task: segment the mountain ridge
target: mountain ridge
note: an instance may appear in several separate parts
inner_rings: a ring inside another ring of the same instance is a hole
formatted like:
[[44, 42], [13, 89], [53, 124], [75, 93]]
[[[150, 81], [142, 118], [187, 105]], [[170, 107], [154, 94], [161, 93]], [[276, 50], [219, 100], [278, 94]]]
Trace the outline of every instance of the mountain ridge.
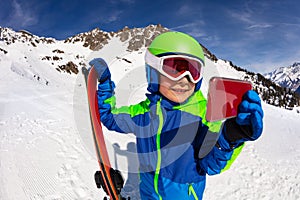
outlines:
[[296, 62], [291, 65], [287, 67], [281, 67], [274, 70], [268, 73], [264, 74], [266, 78], [267, 78], [283, 87], [287, 88], [291, 88], [294, 92], [295, 91], [300, 87], [300, 62]]
[[[97, 28], [93, 29], [90, 31], [78, 34], [63, 40], [57, 40], [53, 38], [48, 38], [36, 36], [27, 31], [23, 30], [16, 32], [9, 28], [0, 28], [0, 47], [0, 56], [2, 53], [4, 57], [9, 57], [14, 62], [14, 57], [10, 55], [10, 51], [16, 51], [18, 48], [25, 49], [18, 53], [23, 54], [23, 58], [18, 58], [29, 62], [30, 58], [29, 58], [33, 51], [38, 51], [40, 52], [37, 59], [53, 67], [57, 71], [62, 73], [73, 74], [78, 74], [81, 66], [86, 66], [87, 64], [88, 55], [92, 52], [97, 52], [108, 46], [114, 40], [119, 41], [119, 44], [124, 47], [126, 52], [132, 52], [139, 51], [146, 48], [156, 35], [170, 30], [157, 23], [157, 25], [152, 25], [142, 28], [128, 28], [127, 26], [116, 32], [107, 32]], [[290, 109], [300, 104], [299, 99], [293, 91], [281, 87], [269, 80], [265, 78], [262, 74], [251, 72], [235, 65], [230, 61], [225, 61], [225, 65], [229, 66], [240, 73], [242, 73], [245, 80], [249, 80], [253, 83], [253, 87], [261, 96], [263, 100], [269, 104]], [[206, 57], [217, 64], [219, 59], [205, 47], [201, 43]], [[40, 80], [43, 75], [38, 75], [37, 73], [33, 74]], [[44, 82], [51, 85], [51, 81], [45, 78]], [[8, 48], [12, 45], [17, 45], [14, 49]]]

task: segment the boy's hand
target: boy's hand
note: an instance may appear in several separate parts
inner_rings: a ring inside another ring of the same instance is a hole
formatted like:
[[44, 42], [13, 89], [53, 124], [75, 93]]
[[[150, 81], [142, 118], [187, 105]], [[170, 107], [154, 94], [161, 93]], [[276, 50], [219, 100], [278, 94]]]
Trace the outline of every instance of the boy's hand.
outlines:
[[98, 74], [98, 79], [100, 83], [102, 83], [106, 81], [106, 80], [111, 78], [111, 75], [107, 64], [104, 59], [100, 58], [96, 58], [92, 60], [89, 63], [90, 66], [94, 66], [94, 67]]
[[257, 93], [252, 90], [250, 90], [243, 96], [243, 100], [239, 106], [238, 114], [236, 120], [237, 123], [242, 126], [247, 125], [251, 126], [252, 130], [252, 134], [249, 138], [249, 140], [256, 140], [262, 133], [263, 128], [263, 124], [262, 119], [264, 115], [261, 105], [261, 101]]
[[251, 90], [244, 94], [243, 99], [239, 106], [238, 110], [238, 114], [236, 118], [226, 120], [225, 125], [225, 137], [231, 144], [235, 144], [250, 140], [251, 141], [255, 140], [261, 136], [263, 128], [263, 121], [262, 121], [264, 114], [261, 105], [261, 101], [258, 95], [255, 91]]

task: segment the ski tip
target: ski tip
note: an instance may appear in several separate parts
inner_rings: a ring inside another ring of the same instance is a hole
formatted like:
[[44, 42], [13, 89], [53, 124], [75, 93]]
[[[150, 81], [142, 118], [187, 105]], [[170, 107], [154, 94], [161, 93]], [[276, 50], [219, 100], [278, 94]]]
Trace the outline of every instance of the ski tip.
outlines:
[[89, 71], [84, 65], [81, 69], [83, 75], [84, 73], [84, 75], [89, 73], [87, 72]]

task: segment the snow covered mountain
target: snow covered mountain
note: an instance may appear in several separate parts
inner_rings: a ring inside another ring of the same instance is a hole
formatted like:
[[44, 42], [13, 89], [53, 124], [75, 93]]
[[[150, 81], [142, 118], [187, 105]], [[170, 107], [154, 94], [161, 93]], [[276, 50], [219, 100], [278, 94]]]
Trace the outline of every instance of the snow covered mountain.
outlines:
[[[101, 190], [97, 190], [93, 178], [94, 172], [99, 168], [94, 152], [89, 120], [84, 78], [81, 72], [81, 66], [87, 66], [89, 60], [96, 57], [103, 57], [109, 64], [116, 87], [117, 104], [121, 106], [137, 102], [143, 100], [146, 87], [143, 56], [146, 47], [154, 36], [168, 30], [160, 25], [151, 25], [144, 28], [124, 29], [116, 33], [110, 33], [95, 29], [89, 32], [80, 34], [62, 41], [51, 38], [39, 37], [25, 31], [17, 31], [7, 28], [0, 28], [0, 186], [0, 199], [6, 200], [33, 199], [43, 200], [68, 199], [102, 199], [104, 194]], [[220, 175], [208, 178], [207, 187], [204, 198], [212, 200], [225, 199], [245, 199], [249, 200], [264, 199], [299, 199], [300, 190], [299, 153], [300, 141], [298, 130], [300, 120], [299, 115], [299, 106], [290, 111], [263, 103], [265, 115], [263, 136], [258, 141], [247, 144], [241, 155], [230, 170]], [[202, 90], [206, 94], [209, 77], [218, 75], [233, 78], [250, 80], [263, 98], [267, 90], [270, 94], [265, 100], [276, 102], [281, 99], [270, 99], [271, 92], [276, 97], [276, 84], [266, 79], [261, 75], [240, 68], [227, 61], [218, 59], [206, 49], [206, 65]], [[135, 140], [132, 135], [120, 135], [105, 131], [112, 158], [116, 158], [114, 165], [122, 169], [123, 175], [127, 177], [129, 157], [124, 152], [129, 149], [129, 144]], [[137, 186], [125, 185], [128, 193], [135, 197]], [[289, 93], [282, 93], [278, 98], [283, 96]]]
[[155, 36], [168, 30], [159, 24], [157, 25], [150, 25], [144, 28], [136, 28], [130, 29], [126, 27], [116, 32], [110, 32], [110, 33], [103, 31], [98, 28], [88, 32], [79, 34], [75, 36], [69, 38], [65, 40], [65, 43], [69, 43], [84, 42], [83, 47], [88, 47], [92, 50], [98, 50], [104, 47], [113, 38], [119, 38], [120, 41], [126, 43], [128, 51], [136, 51], [143, 47], [147, 47]]
[[295, 63], [287, 67], [281, 67], [273, 71], [266, 74], [265, 73], [265, 77], [278, 84], [282, 86], [283, 87], [289, 88], [295, 91], [296, 90], [300, 87], [300, 64], [299, 62], [295, 62]]
[[[78, 74], [82, 66], [86, 66], [88, 57], [96, 53], [103, 48], [108, 49], [116, 41], [118, 46], [117, 51], [108, 56], [108, 60], [112, 60], [119, 53], [123, 51], [128, 52], [138, 51], [148, 46], [154, 37], [161, 33], [169, 30], [161, 25], [149, 25], [148, 27], [142, 28], [136, 28], [130, 29], [126, 27], [117, 32], [106, 32], [97, 28], [88, 32], [82, 33], [69, 38], [63, 41], [58, 41], [52, 38], [47, 38], [36, 36], [24, 30], [16, 32], [8, 28], [0, 28], [0, 41], [2, 41], [0, 48], [0, 54], [4, 55], [6, 59], [16, 62], [21, 62], [25, 65], [30, 65], [31, 60], [37, 60], [44, 66], [50, 66], [59, 72], [72, 74]], [[250, 80], [253, 84], [254, 88], [261, 96], [263, 100], [272, 105], [278, 106], [290, 109], [300, 105], [299, 99], [293, 91], [288, 91], [270, 81], [260, 74], [251, 72], [236, 66], [231, 61], [221, 61], [212, 53], [202, 45], [205, 52], [206, 58], [217, 63], [218, 61], [226, 63], [226, 67], [234, 72], [238, 71], [244, 79]], [[299, 86], [299, 73], [297, 78], [290, 78], [295, 72], [299, 72], [299, 67], [297, 64], [298, 68], [291, 66], [291, 70], [284, 70], [289, 72], [289, 76], [283, 76], [290, 82], [284, 82], [284, 84], [294, 87]], [[31, 79], [36, 79], [40, 82], [44, 82], [44, 84], [52, 84], [52, 80], [47, 79], [45, 74], [40, 75], [32, 71], [30, 75], [24, 75]], [[282, 72], [274, 72], [272, 77], [282, 77]], [[16, 59], [15, 52], [21, 49], [23, 50], [19, 54], [21, 58]], [[11, 67], [17, 73], [21, 73], [18, 67]], [[273, 80], [278, 82], [278, 79]]]

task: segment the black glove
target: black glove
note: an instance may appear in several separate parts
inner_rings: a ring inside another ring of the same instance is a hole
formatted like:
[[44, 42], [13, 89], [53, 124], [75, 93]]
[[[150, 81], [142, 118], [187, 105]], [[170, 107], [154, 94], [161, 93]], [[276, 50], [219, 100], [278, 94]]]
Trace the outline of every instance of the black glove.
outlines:
[[238, 113], [237, 117], [225, 120], [224, 130], [223, 131], [225, 139], [232, 145], [241, 143], [247, 141], [251, 141], [255, 140], [261, 136], [263, 129], [263, 123], [262, 119], [264, 114], [261, 105], [261, 101], [258, 95], [255, 91], [251, 90], [244, 94], [243, 99], [238, 108]]

